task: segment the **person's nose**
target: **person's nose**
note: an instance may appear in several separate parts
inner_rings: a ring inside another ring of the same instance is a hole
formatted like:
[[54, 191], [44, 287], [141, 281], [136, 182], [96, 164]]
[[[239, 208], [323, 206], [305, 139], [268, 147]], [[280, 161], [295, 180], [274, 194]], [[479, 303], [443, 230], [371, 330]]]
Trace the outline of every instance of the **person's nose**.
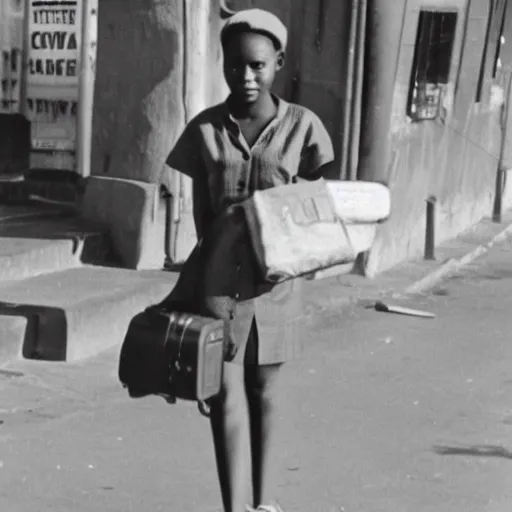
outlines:
[[243, 73], [243, 78], [245, 83], [249, 83], [253, 81], [254, 81], [255, 76], [254, 72], [250, 66], [245, 66]]

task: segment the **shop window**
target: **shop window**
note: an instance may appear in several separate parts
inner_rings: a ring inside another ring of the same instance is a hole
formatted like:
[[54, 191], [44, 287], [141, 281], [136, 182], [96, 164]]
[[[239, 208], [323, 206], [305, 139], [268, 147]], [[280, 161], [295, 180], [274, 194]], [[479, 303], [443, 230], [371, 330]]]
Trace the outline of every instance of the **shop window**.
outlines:
[[457, 21], [457, 13], [453, 12], [420, 10], [417, 36], [411, 78], [408, 107], [408, 115], [415, 121], [435, 119], [439, 114], [443, 96], [449, 82], [452, 57]]

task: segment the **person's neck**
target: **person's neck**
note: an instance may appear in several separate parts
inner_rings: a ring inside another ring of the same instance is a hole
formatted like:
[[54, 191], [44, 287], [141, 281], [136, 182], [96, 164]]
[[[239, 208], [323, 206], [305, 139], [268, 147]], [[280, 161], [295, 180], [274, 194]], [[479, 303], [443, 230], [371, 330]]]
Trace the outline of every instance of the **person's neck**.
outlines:
[[277, 106], [271, 94], [267, 93], [259, 97], [257, 101], [250, 103], [237, 102], [233, 97], [230, 98], [229, 107], [235, 119], [256, 119], [272, 117], [276, 114]]

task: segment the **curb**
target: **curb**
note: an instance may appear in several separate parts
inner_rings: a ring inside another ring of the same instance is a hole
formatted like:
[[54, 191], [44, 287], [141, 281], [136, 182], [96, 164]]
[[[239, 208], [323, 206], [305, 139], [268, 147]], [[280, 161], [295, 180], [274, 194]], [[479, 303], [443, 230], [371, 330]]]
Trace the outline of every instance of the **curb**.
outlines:
[[[391, 296], [396, 299], [402, 299], [422, 293], [431, 288], [448, 276], [454, 273], [461, 268], [487, 253], [492, 247], [504, 241], [512, 235], [512, 223], [508, 218], [505, 227], [485, 242], [473, 247], [470, 251], [458, 257], [454, 257], [447, 260], [432, 271], [407, 285], [402, 284], [395, 286], [388, 284], [383, 286], [375, 285], [359, 293], [339, 294], [339, 287], [335, 284], [330, 285], [328, 293], [312, 290], [306, 308], [308, 316], [318, 311], [334, 311], [338, 312], [342, 309], [357, 304], [369, 305], [379, 298], [385, 298]], [[395, 268], [395, 272], [400, 272], [400, 268]]]
[[494, 236], [487, 243], [479, 245], [469, 252], [459, 258], [451, 258], [443, 264], [437, 269], [407, 287], [402, 293], [404, 295], [418, 294], [430, 288], [449, 275], [472, 262], [489, 251], [493, 246], [506, 240], [512, 233], [512, 223], [511, 223]]

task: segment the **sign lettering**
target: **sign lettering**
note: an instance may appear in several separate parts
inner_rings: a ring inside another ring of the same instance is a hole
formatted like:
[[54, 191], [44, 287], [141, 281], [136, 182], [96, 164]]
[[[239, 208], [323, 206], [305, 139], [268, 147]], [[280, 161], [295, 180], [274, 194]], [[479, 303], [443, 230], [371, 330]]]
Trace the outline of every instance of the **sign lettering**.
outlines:
[[81, 1], [66, 1], [62, 2], [30, 0], [29, 27], [29, 55], [28, 64], [30, 81], [34, 84], [46, 85], [56, 87], [71, 87], [78, 88], [78, 72], [81, 37]]
[[29, 70], [32, 75], [39, 75], [63, 77], [72, 77], [76, 76], [76, 68], [77, 64], [76, 59], [64, 60], [66, 59], [30, 59], [29, 64]]
[[32, 15], [34, 24], [42, 24], [65, 25], [76, 25], [76, 9], [50, 9], [40, 8], [33, 11]]
[[71, 150], [75, 147], [78, 96], [82, 19], [82, 0], [69, 0], [51, 1], [29, 0], [29, 31], [28, 38], [29, 44], [28, 67], [28, 113], [32, 122], [33, 132], [33, 145], [35, 149]]
[[34, 31], [31, 36], [31, 47], [35, 50], [48, 50], [46, 49], [55, 50], [77, 50], [77, 44], [76, 35], [73, 33], [69, 33], [64, 31], [48, 32], [44, 32]]

